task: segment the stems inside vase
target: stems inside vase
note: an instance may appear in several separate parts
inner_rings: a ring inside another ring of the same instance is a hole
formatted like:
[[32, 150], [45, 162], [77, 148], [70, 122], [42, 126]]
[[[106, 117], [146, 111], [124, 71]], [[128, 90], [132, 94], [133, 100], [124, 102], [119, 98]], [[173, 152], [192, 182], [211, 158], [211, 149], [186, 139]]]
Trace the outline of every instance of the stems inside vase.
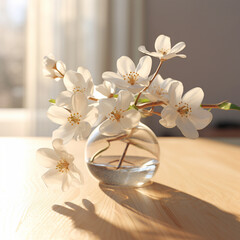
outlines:
[[121, 167], [122, 163], [127, 152], [128, 148], [130, 144], [131, 143], [127, 143], [123, 153], [120, 160], [118, 165], [117, 168], [118, 169]]

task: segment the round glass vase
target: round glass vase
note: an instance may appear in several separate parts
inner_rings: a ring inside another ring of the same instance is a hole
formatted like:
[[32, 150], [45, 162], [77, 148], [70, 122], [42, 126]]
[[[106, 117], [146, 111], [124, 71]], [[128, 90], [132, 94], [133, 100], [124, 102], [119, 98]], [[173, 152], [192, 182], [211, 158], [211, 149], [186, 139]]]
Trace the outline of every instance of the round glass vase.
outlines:
[[160, 150], [157, 138], [150, 128], [141, 123], [136, 127], [114, 136], [105, 136], [99, 132], [99, 126], [92, 132], [88, 139], [85, 150], [85, 158], [88, 168], [92, 175], [96, 178], [103, 184], [128, 187], [139, 187], [149, 183], [159, 167], [159, 156]]

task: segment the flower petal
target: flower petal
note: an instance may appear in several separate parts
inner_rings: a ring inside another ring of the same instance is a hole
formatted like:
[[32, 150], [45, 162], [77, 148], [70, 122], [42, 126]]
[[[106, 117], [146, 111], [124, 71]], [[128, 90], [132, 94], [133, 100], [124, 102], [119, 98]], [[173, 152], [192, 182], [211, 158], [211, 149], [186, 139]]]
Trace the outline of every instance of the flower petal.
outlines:
[[168, 106], [164, 108], [161, 113], [162, 119], [159, 120], [159, 123], [163, 126], [167, 128], [172, 128], [176, 126], [177, 112], [175, 109], [169, 106]]
[[100, 92], [102, 94], [107, 97], [111, 94], [111, 87], [107, 84], [103, 84], [105, 83], [109, 83], [109, 84], [111, 83], [105, 80], [104, 83], [97, 86], [96, 87], [96, 91]]
[[134, 84], [135, 85], [131, 85], [127, 87], [127, 90], [132, 93], [135, 94], [140, 92], [147, 84], [146, 85]]
[[197, 108], [199, 109], [194, 110], [189, 117], [189, 118], [195, 127], [199, 130], [204, 128], [211, 122], [213, 117], [211, 112], [208, 111], [201, 108]]
[[191, 121], [187, 118], [178, 116], [176, 120], [177, 127], [178, 127], [184, 136], [188, 138], [195, 139], [199, 137], [199, 136], [198, 132], [196, 128]]
[[60, 139], [54, 139], [52, 143], [53, 148], [55, 151], [56, 152], [60, 152], [65, 151], [64, 145], [63, 144], [63, 140], [59, 138]]
[[159, 35], [155, 42], [155, 48], [156, 52], [158, 52], [162, 50], [167, 51], [171, 49], [171, 42], [169, 37], [164, 35], [160, 35], [160, 37]]
[[81, 74], [85, 80], [85, 82], [90, 81], [92, 81], [92, 77], [90, 71], [87, 69], [83, 67], [78, 67], [77, 72]]
[[69, 112], [65, 109], [62, 107], [54, 106], [50, 106], [47, 113], [48, 118], [52, 121], [58, 124], [63, 125], [67, 122], [67, 119], [69, 115]]
[[67, 191], [70, 187], [70, 182], [71, 182], [70, 178], [71, 178], [68, 173], [64, 173], [63, 175], [62, 182], [62, 187], [61, 188], [63, 192]]
[[167, 60], [175, 57], [186, 58], [186, 55], [182, 54], [171, 53], [164, 55], [161, 59]]
[[75, 92], [77, 93], [73, 94], [72, 99], [72, 106], [73, 112], [79, 113], [81, 115], [85, 115], [87, 110], [88, 104], [88, 100], [85, 94], [84, 94], [80, 92]]
[[119, 109], [125, 110], [129, 108], [130, 104], [130, 103], [134, 101], [134, 98], [132, 94], [133, 93], [129, 93], [131, 92], [125, 90], [121, 90], [119, 93], [118, 98], [116, 104], [116, 108]]
[[201, 104], [204, 97], [204, 93], [202, 89], [198, 87], [197, 87], [195, 88], [194, 88], [190, 90], [183, 96], [182, 101], [186, 103], [188, 103], [188, 105], [192, 108], [199, 108]]
[[112, 82], [113, 78], [114, 79], [122, 80], [122, 77], [118, 74], [114, 72], [106, 71], [108, 72], [104, 72], [102, 75], [102, 78], [105, 80]]
[[78, 178], [78, 180], [80, 184], [84, 183], [84, 180], [82, 175], [80, 171], [76, 166], [75, 164], [70, 164], [69, 167], [70, 172], [68, 173], [72, 172], [71, 173], [77, 180]]
[[54, 151], [54, 150], [47, 148], [41, 148], [37, 150], [36, 154], [36, 158], [40, 165], [47, 168], [52, 168], [56, 166], [56, 163], [59, 159]]
[[135, 72], [135, 65], [133, 61], [128, 57], [127, 56], [124, 56], [120, 57], [117, 61], [117, 67], [118, 71], [122, 76], [130, 73], [131, 72]]
[[83, 183], [82, 180], [83, 179], [82, 176], [78, 177], [74, 175], [72, 171], [69, 171], [68, 174], [71, 178], [71, 185], [75, 187], [78, 187]]
[[131, 109], [127, 111], [122, 114], [123, 118], [120, 119], [120, 123], [123, 129], [130, 129], [136, 127], [139, 123], [141, 118], [141, 114], [136, 110], [135, 109]]
[[66, 70], [66, 65], [61, 61], [57, 61], [56, 63], [56, 67], [59, 72], [63, 75], [65, 74]]
[[42, 179], [46, 185], [48, 187], [52, 185], [56, 185], [61, 184], [63, 179], [64, 173], [60, 173], [57, 169], [54, 168], [49, 170], [42, 176]]
[[118, 88], [122, 89], [126, 89], [132, 85], [123, 79], [112, 79], [111, 82], [115, 84]]
[[107, 115], [111, 113], [113, 111], [114, 107], [116, 104], [116, 100], [112, 98], [110, 99], [100, 99], [99, 104], [99, 113], [107, 117]]
[[56, 63], [55, 59], [53, 55], [49, 54], [48, 56], [44, 56], [43, 61], [43, 65], [47, 70], [51, 70], [55, 65]]
[[113, 136], [118, 134], [122, 132], [123, 130], [120, 124], [118, 123], [120, 122], [113, 121], [109, 119], [106, 120], [99, 126], [99, 130], [101, 134], [108, 136]]
[[147, 56], [145, 56], [140, 59], [135, 71], [143, 78], [147, 78], [150, 73], [152, 65], [152, 61], [151, 57]]
[[181, 82], [175, 82], [171, 84], [169, 91], [169, 101], [172, 107], [176, 107], [174, 106], [177, 105], [181, 102], [183, 91], [183, 86]]
[[74, 139], [78, 141], [78, 140], [82, 140], [87, 138], [89, 135], [91, 131], [91, 126], [88, 122], [82, 121], [84, 122], [80, 122], [78, 126], [75, 130], [74, 137]]
[[52, 138], [55, 139], [59, 138], [63, 139], [63, 144], [65, 144], [70, 141], [73, 137], [75, 132], [76, 127], [71, 125], [70, 123], [66, 123], [68, 124], [64, 125], [53, 131]]
[[84, 121], [89, 123], [92, 127], [94, 125], [98, 118], [98, 109], [96, 107], [92, 106], [88, 106], [87, 110], [87, 114], [85, 118], [83, 119]]
[[56, 105], [60, 107], [65, 107], [70, 108], [71, 102], [72, 92], [68, 91], [63, 91], [57, 96], [56, 101]]
[[180, 42], [178, 43], [172, 47], [172, 48], [169, 53], [177, 53], [183, 50], [186, 46], [187, 45], [183, 42]]
[[86, 88], [86, 83], [84, 77], [80, 73], [70, 70], [68, 71], [67, 71], [65, 75], [63, 80], [64, 84], [68, 91], [73, 91], [75, 87], [81, 88], [79, 89], [82, 90], [85, 88]]
[[162, 54], [155, 52], [150, 52], [147, 50], [146, 50], [145, 46], [140, 46], [138, 49], [139, 51], [145, 54], [155, 57], [161, 58]]

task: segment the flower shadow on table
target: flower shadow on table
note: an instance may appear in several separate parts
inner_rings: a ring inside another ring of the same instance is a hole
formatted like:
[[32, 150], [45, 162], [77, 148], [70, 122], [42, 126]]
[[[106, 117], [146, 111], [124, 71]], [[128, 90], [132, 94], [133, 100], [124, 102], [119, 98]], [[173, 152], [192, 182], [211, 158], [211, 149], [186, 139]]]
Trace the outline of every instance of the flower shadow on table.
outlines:
[[73, 240], [78, 239], [99, 239], [103, 240], [112, 239], [112, 234], [115, 236], [124, 236], [124, 239], [130, 239], [135, 240], [136, 238], [132, 234], [132, 233], [127, 231], [100, 217], [95, 211], [95, 207], [88, 199], [83, 199], [82, 202], [85, 208], [70, 202], [65, 202], [66, 206], [57, 205], [53, 205], [52, 209], [56, 212], [60, 214], [64, 215], [70, 218], [73, 222], [74, 226], [74, 230], [73, 230], [69, 239]]
[[[159, 230], [159, 234], [161, 233], [161, 226], [168, 229], [171, 233], [171, 239], [182, 239], [227, 240], [240, 240], [240, 223], [238, 218], [233, 214], [225, 211], [205, 201], [185, 193], [164, 185], [156, 183], [152, 183], [151, 185], [141, 188], [120, 188], [114, 187], [112, 188], [106, 185], [98, 184], [104, 193], [121, 205], [139, 216], [142, 216], [142, 224], [147, 224], [150, 220], [160, 226]], [[160, 240], [162, 238], [158, 235]]]

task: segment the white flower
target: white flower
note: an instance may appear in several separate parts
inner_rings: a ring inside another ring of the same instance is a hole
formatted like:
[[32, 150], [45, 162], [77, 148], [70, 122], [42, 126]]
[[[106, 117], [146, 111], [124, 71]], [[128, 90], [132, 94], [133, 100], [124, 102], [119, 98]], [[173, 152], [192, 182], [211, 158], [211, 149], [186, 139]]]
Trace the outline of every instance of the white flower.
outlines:
[[63, 81], [65, 86], [67, 90], [73, 93], [78, 92], [80, 92], [85, 94], [88, 96], [92, 95], [93, 94], [94, 86], [92, 78], [90, 72], [86, 69], [82, 67], [79, 67], [77, 71], [77, 72], [71, 70], [67, 71], [64, 77]]
[[201, 108], [201, 103], [203, 99], [204, 95], [202, 89], [198, 87], [190, 90], [182, 97], [183, 91], [183, 84], [179, 83], [173, 83], [170, 88], [169, 93], [169, 105], [163, 109], [161, 114], [162, 118], [159, 122], [165, 127], [170, 128], [177, 126], [180, 130], [184, 136], [194, 139], [198, 137], [199, 135], [197, 130], [203, 129], [211, 122], [212, 118], [212, 114], [208, 111]]
[[102, 76], [104, 80], [110, 81], [114, 83], [118, 87], [121, 89], [126, 89], [133, 93], [137, 93], [138, 92], [146, 86], [148, 85], [149, 79], [148, 81], [148, 76], [151, 70], [152, 63], [152, 59], [150, 57], [146, 56], [141, 58], [136, 68], [135, 65], [133, 61], [128, 57], [124, 56], [123, 56], [118, 59], [117, 63], [117, 67], [118, 73], [110, 72], [104, 72]]
[[86, 95], [80, 92], [78, 92], [72, 95], [72, 108], [69, 110], [55, 105], [51, 106], [48, 110], [48, 115], [49, 119], [58, 124], [63, 125], [53, 132], [53, 139], [62, 138], [65, 144], [73, 138], [77, 140], [86, 138], [90, 134], [91, 128], [97, 119], [97, 115], [98, 111], [94, 106], [88, 106], [88, 101]]
[[67, 191], [71, 185], [77, 186], [83, 183], [83, 180], [80, 172], [73, 162], [75, 158], [71, 154], [67, 153], [63, 147], [63, 143], [62, 139], [55, 139], [52, 144], [54, 149], [45, 148], [41, 148], [37, 150], [37, 159], [40, 164], [45, 167], [50, 169], [42, 176], [43, 180], [48, 187], [52, 185], [56, 185], [61, 184], [62, 191]]
[[141, 115], [136, 109], [129, 109], [130, 104], [134, 102], [134, 98], [132, 94], [128, 91], [122, 89], [119, 93], [117, 100], [111, 103], [109, 101], [105, 102], [104, 103], [104, 107], [102, 107], [102, 113], [108, 118], [100, 125], [99, 129], [102, 134], [110, 136], [116, 135], [126, 130], [136, 127], [140, 121]]
[[44, 57], [43, 60], [43, 74], [45, 77], [49, 77], [54, 79], [57, 81], [58, 81], [64, 77], [66, 71], [66, 67], [64, 63], [61, 61], [56, 61], [53, 55], [52, 54], [48, 54], [50, 55]]
[[[154, 102], [159, 101], [163, 101], [167, 103], [168, 103], [169, 98], [168, 97], [168, 92], [170, 87], [172, 83], [177, 82], [179, 81], [175, 80], [174, 80], [170, 78], [165, 79], [165, 80], [158, 74], [152, 83], [144, 94], [150, 101]], [[152, 77], [148, 78], [151, 79], [151, 78]]]
[[155, 42], [155, 48], [156, 52], [150, 52], [147, 50], [146, 50], [145, 46], [141, 46], [137, 49], [140, 51], [151, 56], [160, 58], [162, 60], [166, 60], [176, 57], [186, 58], [186, 55], [180, 54], [176, 54], [181, 51], [185, 48], [186, 44], [184, 42], [180, 42], [171, 48], [171, 42], [169, 37], [164, 35], [159, 35]]
[[116, 100], [115, 101], [114, 96], [116, 88], [115, 84], [114, 84], [111, 82], [107, 81], [103, 81], [103, 83], [95, 87], [94, 97], [95, 96], [99, 99], [98, 103], [96, 105], [97, 108], [99, 113], [98, 115], [98, 119], [95, 124], [94, 126], [96, 126], [100, 124], [106, 117], [104, 112], [105, 104], [110, 105], [114, 104]]
[[64, 107], [68, 109], [71, 108], [71, 100], [73, 93], [69, 91], [62, 91], [57, 97], [55, 101], [55, 104], [60, 107]]
[[116, 88], [115, 84], [114, 84], [111, 82], [105, 80], [104, 82], [103, 80], [103, 83], [97, 86], [96, 87], [95, 89], [104, 96], [108, 98], [110, 98], [114, 97], [115, 92]]

